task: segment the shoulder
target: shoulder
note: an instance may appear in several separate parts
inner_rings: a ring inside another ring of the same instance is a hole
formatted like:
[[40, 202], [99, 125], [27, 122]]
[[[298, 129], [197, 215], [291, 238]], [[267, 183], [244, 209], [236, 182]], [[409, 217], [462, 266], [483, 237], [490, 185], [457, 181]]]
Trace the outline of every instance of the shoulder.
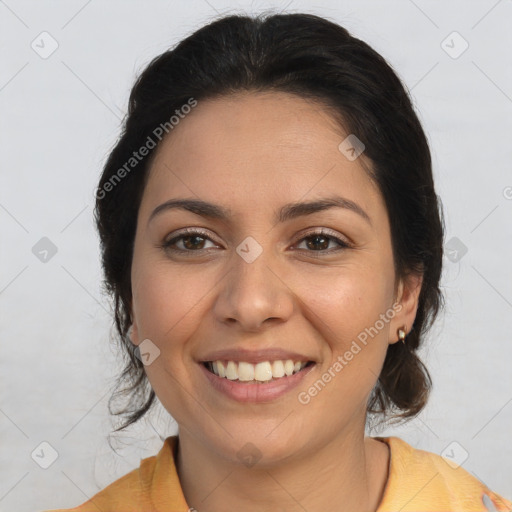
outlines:
[[152, 456], [141, 460], [140, 467], [133, 470], [110, 484], [85, 502], [78, 506], [70, 509], [59, 509], [44, 511], [45, 512], [92, 512], [116, 510], [112, 507], [123, 507], [123, 510], [130, 511], [141, 510], [140, 507], [147, 504], [148, 478], [153, 471], [156, 457]]
[[394, 510], [421, 512], [433, 510], [479, 512], [492, 511], [512, 511], [512, 502], [493, 492], [483, 483], [462, 467], [449, 458], [424, 450], [415, 448], [400, 438], [392, 436], [388, 437], [376, 438], [385, 442], [389, 445], [391, 454], [388, 481], [378, 512], [390, 512]]
[[46, 510], [42, 512], [99, 512], [111, 512], [123, 510], [123, 512], [158, 511], [159, 504], [177, 506], [177, 510], [187, 512], [186, 503], [180, 501], [182, 498], [181, 489], [174, 463], [174, 451], [177, 440], [177, 436], [172, 436], [166, 439], [158, 454], [141, 460], [139, 467], [131, 471], [109, 485], [82, 504], [74, 508]]

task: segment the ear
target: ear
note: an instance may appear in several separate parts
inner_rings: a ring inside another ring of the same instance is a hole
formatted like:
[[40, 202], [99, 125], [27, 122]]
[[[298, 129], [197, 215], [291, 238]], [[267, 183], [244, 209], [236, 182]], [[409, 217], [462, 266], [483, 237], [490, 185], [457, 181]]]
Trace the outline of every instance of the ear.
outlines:
[[419, 296], [421, 289], [424, 275], [416, 273], [411, 273], [399, 281], [397, 293], [396, 302], [400, 306], [395, 306], [396, 314], [390, 323], [389, 340], [389, 344], [393, 344], [399, 341], [397, 330], [405, 327], [406, 331], [406, 335], [410, 332], [416, 316], [418, 306]]
[[131, 341], [133, 345], [137, 346], [140, 344], [140, 340], [138, 326], [135, 316], [133, 312], [133, 308], [131, 304], [130, 306], [130, 318], [132, 319], [132, 323], [128, 331], [128, 336]]

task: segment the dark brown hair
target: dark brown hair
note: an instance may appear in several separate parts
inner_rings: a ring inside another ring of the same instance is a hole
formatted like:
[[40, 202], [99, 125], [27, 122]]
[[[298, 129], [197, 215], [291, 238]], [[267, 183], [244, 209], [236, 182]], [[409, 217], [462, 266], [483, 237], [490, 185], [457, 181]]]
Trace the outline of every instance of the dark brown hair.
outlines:
[[[265, 14], [254, 16], [229, 15], [211, 22], [153, 60], [140, 75], [131, 91], [128, 110], [121, 135], [105, 164], [96, 195], [95, 218], [100, 237], [106, 288], [113, 298], [116, 330], [125, 356], [125, 366], [109, 403], [110, 413], [126, 417], [125, 423], [115, 431], [122, 430], [143, 416], [156, 400], [146, 377], [144, 367], [127, 335], [130, 326], [131, 284], [130, 274], [138, 210], [155, 148], [129, 168], [126, 164], [136, 150], [154, 140], [157, 127], [168, 126], [170, 117], [184, 105], [241, 91], [280, 91], [315, 100], [325, 105], [348, 133], [355, 134], [365, 145], [364, 155], [371, 163], [370, 175], [382, 193], [389, 215], [396, 275], [399, 279], [411, 272], [423, 274], [423, 280], [416, 318], [404, 344], [397, 343], [389, 345], [382, 371], [367, 403], [367, 412], [382, 417], [396, 410], [394, 417], [404, 421], [417, 415], [426, 404], [432, 383], [428, 371], [416, 353], [444, 302], [439, 286], [442, 267], [444, 226], [441, 203], [434, 188], [429, 147], [423, 130], [403, 84], [385, 59], [364, 42], [350, 35], [346, 29], [335, 23], [311, 14]], [[118, 399], [123, 399], [124, 406], [115, 412], [111, 405]]]

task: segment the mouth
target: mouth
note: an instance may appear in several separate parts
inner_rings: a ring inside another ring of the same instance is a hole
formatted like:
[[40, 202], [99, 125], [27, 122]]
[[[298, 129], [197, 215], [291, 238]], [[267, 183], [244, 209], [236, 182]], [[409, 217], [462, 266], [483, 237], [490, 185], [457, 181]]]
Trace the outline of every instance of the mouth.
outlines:
[[243, 361], [222, 360], [210, 361], [203, 361], [201, 364], [211, 373], [222, 379], [225, 379], [239, 383], [248, 384], [263, 384], [283, 380], [297, 374], [314, 365], [315, 361], [295, 361], [290, 358], [285, 360], [262, 361], [255, 364]]

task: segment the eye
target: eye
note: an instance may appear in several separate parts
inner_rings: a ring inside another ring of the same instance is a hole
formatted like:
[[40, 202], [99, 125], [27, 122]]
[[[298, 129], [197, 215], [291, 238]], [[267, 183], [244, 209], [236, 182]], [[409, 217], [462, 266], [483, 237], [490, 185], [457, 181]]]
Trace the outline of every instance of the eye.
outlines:
[[[211, 241], [206, 232], [196, 229], [187, 229], [171, 239], [164, 242], [161, 247], [168, 251], [184, 254], [194, 252], [199, 252], [208, 250], [204, 248], [205, 241]], [[180, 247], [176, 248], [180, 243], [183, 248]]]
[[[349, 243], [333, 235], [328, 231], [322, 229], [317, 231], [309, 232], [300, 240], [301, 244], [305, 244], [306, 248], [310, 249], [305, 252], [314, 253], [321, 253], [320, 255], [314, 254], [310, 254], [311, 256], [318, 257], [322, 255], [331, 254], [345, 249], [351, 247]], [[337, 243], [338, 247], [330, 250], [326, 250], [331, 242]]]
[[[160, 247], [171, 252], [184, 254], [196, 252], [209, 251], [210, 248], [204, 248], [207, 241], [213, 242], [206, 232], [198, 229], [189, 228], [170, 239], [165, 241]], [[351, 247], [349, 243], [333, 235], [327, 230], [320, 230], [309, 232], [298, 241], [304, 243], [309, 250], [305, 250], [313, 257], [318, 257], [345, 249]], [[337, 244], [338, 248], [326, 250], [331, 242]], [[313, 253], [320, 253], [318, 255]]]

